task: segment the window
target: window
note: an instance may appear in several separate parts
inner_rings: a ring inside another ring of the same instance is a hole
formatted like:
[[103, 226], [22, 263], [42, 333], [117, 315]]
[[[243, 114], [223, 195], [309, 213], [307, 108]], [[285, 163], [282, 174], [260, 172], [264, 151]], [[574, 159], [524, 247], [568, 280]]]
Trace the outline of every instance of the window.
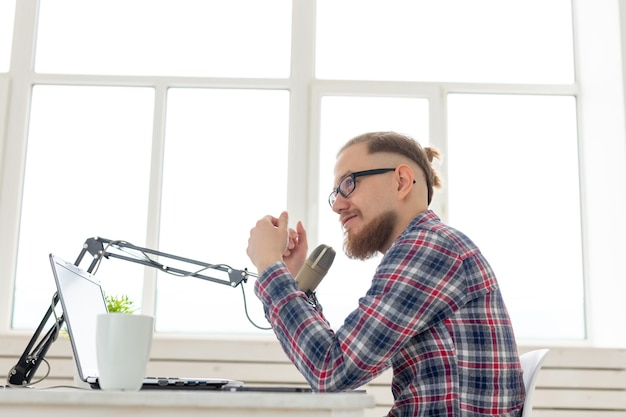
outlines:
[[[245, 257], [249, 231], [258, 216], [268, 213], [277, 213], [286, 206], [287, 184], [288, 112], [289, 96], [287, 91], [210, 89], [172, 89], [168, 92], [160, 242], [163, 251], [211, 263], [226, 263], [237, 269], [242, 269], [251, 263]], [[248, 332], [254, 329], [246, 319], [240, 290], [195, 279], [162, 275], [158, 282], [156, 317], [156, 330], [170, 332]], [[259, 325], [267, 326], [259, 301], [252, 293], [252, 281], [246, 285], [248, 306], [252, 320]], [[207, 318], [202, 320], [183, 320], [189, 316]], [[174, 306], [179, 306], [184, 299], [184, 314]]]
[[465, 231], [480, 247], [496, 272], [518, 337], [546, 339], [581, 339], [585, 337], [581, 218], [576, 121], [576, 103], [574, 97], [550, 96], [452, 94], [448, 98], [448, 164], [449, 220], [451, 225]]
[[[149, 88], [94, 87], [51, 85], [36, 85], [33, 90], [21, 219], [20, 235], [13, 321], [13, 327], [19, 329], [30, 328], [40, 320], [55, 290], [48, 257], [51, 252], [65, 260], [74, 262], [78, 255], [86, 238], [101, 235], [106, 238], [142, 241], [146, 233], [151, 152], [154, 91]], [[112, 294], [127, 293], [135, 300], [141, 300], [142, 279], [133, 280], [130, 275], [138, 268], [128, 270], [111, 261], [103, 265], [96, 277], [103, 281], [104, 290]]]
[[317, 76], [322, 79], [395, 80], [438, 82], [509, 83], [570, 83], [574, 82], [571, 2], [566, 0], [546, 2], [539, 0], [526, 1], [464, 0], [415, 1], [411, 0], [369, 1], [350, 0], [346, 1], [318, 0], [317, 31]]
[[[292, 221], [304, 220], [312, 250], [318, 242], [332, 245], [339, 254], [317, 293], [332, 324], [338, 326], [368, 286], [377, 259], [364, 262], [346, 260], [341, 251], [343, 239], [337, 217], [327, 206], [336, 152], [347, 139], [370, 130], [398, 130], [441, 150], [444, 190], [436, 192], [432, 207], [446, 221], [475, 239], [497, 272], [519, 339], [556, 339], [583, 342], [612, 332], [600, 325], [611, 315], [598, 299], [609, 278], [621, 272], [611, 264], [625, 244], [606, 241], [600, 233], [612, 222], [622, 231], [624, 176], [623, 85], [598, 69], [617, 69], [614, 61], [598, 66], [600, 49], [584, 43], [593, 38], [607, 47], [606, 57], [620, 57], [619, 34], [603, 17], [592, 22], [591, 16], [616, 16], [617, 4], [559, 1], [443, 0], [429, 3], [409, 0], [223, 1], [183, 0], [174, 1], [30, 0], [14, 2], [0, 0], [0, 74], [0, 104], [2, 143], [0, 218], [0, 273], [13, 279], [0, 281], [0, 300], [13, 306], [10, 312], [0, 312], [1, 331], [33, 329], [52, 299], [53, 287], [47, 256], [51, 252], [73, 262], [86, 238], [98, 235], [210, 263], [226, 263], [238, 269], [252, 266], [245, 253], [249, 230], [260, 217], [289, 209]], [[129, 294], [148, 314], [156, 314], [156, 328], [161, 333], [268, 334], [252, 326], [244, 315], [241, 289], [163, 273], [111, 259], [102, 262], [96, 275], [107, 292]], [[250, 281], [243, 285], [251, 318], [261, 326], [267, 325]], [[602, 154], [593, 145], [606, 145], [615, 186], [601, 188]], [[599, 200], [614, 192], [606, 219]], [[9, 58], [14, 47], [29, 49]], [[608, 102], [596, 92], [618, 96]], [[15, 35], [8, 29], [15, 14]]]
[[[534, 95], [519, 94], [527, 85], [537, 83], [573, 86], [574, 72], [571, 5], [569, 1], [545, 2], [454, 1], [422, 2], [396, 0], [391, 2], [347, 2], [318, 1], [317, 32], [317, 76], [328, 79], [407, 81], [403, 84], [387, 86], [381, 98], [360, 97], [347, 88], [342, 92], [353, 97], [326, 97], [320, 81], [321, 110], [320, 125], [320, 198], [322, 202], [331, 186], [335, 151], [347, 139], [368, 130], [398, 130], [444, 151], [444, 191], [448, 201], [434, 200], [450, 223], [474, 238], [496, 270], [519, 338], [526, 339], [585, 339], [584, 311], [582, 243], [576, 122], [576, 103], [572, 87], [568, 96], [550, 94], [548, 87]], [[325, 313], [336, 326], [356, 305], [357, 300], [367, 288], [378, 258], [364, 263], [339, 258], [319, 290], [319, 299], [326, 300]], [[319, 214], [320, 236], [340, 247], [342, 243], [336, 215], [322, 207]], [[541, 242], [535, 242], [536, 234], [521, 233], [534, 227], [547, 235]], [[428, 120], [445, 120], [445, 138]], [[520, 86], [516, 94], [505, 94], [511, 91], [494, 83], [513, 83]], [[415, 81], [441, 82], [437, 92]], [[553, 262], [556, 257], [569, 259], [568, 265]], [[548, 288], [542, 292], [534, 291], [541, 282]], [[424, 101], [418, 111], [410, 101]], [[459, 94], [465, 89], [482, 94]], [[555, 171], [548, 181], [545, 170]], [[529, 203], [538, 209], [529, 213]], [[399, 98], [412, 95], [423, 99]], [[527, 164], [545, 169], [528, 169]], [[370, 86], [362, 84], [360, 94]], [[438, 108], [442, 94], [445, 102]], [[550, 164], [556, 154], [558, 161]]]
[[36, 71], [43, 73], [157, 75], [211, 77], [288, 77], [289, 71], [290, 24], [291, 7], [289, 0], [274, 0], [267, 2], [248, 0], [215, 1], [187, 0], [156, 2], [149, 0], [135, 0], [131, 2], [120, 0], [41, 0], [37, 45]]

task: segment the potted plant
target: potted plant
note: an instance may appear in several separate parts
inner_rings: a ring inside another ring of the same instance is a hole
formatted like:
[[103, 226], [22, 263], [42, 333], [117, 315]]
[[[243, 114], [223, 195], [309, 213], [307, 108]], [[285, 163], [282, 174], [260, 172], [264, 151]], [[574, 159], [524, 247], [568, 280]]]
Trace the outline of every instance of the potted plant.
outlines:
[[[105, 293], [104, 295], [108, 313], [132, 314], [139, 309], [135, 307], [133, 300], [132, 302], [127, 295], [109, 295]], [[78, 373], [78, 371], [75, 364], [74, 385], [78, 387], [89, 388], [90, 386], [86, 383], [82, 381]], [[64, 328], [62, 332], [69, 340], [69, 335]]]

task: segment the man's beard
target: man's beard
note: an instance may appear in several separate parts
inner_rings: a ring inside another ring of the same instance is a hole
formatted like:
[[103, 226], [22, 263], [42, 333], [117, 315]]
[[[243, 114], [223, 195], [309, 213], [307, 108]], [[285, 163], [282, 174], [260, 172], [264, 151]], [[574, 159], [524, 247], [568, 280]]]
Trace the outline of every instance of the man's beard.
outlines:
[[344, 251], [349, 258], [355, 259], [366, 260], [373, 257], [388, 244], [395, 224], [397, 220], [397, 214], [391, 210], [382, 214], [364, 226], [363, 230], [356, 234], [350, 235], [347, 230], [344, 235]]

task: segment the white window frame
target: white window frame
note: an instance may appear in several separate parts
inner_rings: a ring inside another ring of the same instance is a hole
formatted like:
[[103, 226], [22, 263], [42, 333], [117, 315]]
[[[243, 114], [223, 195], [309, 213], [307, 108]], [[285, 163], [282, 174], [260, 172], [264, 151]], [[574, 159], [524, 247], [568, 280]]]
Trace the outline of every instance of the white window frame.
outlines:
[[[602, 346], [626, 347], [626, 333], [611, 330], [610, 324], [617, 317], [626, 317], [626, 304], [621, 301], [626, 291], [626, 267], [622, 259], [626, 254], [626, 160], [624, 65], [626, 38], [626, 12], [618, 0], [573, 0], [576, 83], [572, 85], [512, 85], [445, 83], [338, 81], [314, 79], [315, 0], [293, 0], [292, 73], [289, 79], [229, 79], [186, 77], [134, 77], [37, 74], [33, 72], [38, 0], [18, 0], [16, 7], [16, 24], [10, 73], [0, 75], [0, 114], [7, 116], [0, 120], [0, 232], [0, 306], [0, 335], [17, 333], [10, 326], [15, 273], [31, 89], [35, 84], [152, 86], [156, 92], [151, 182], [146, 245], [156, 248], [158, 235], [161, 166], [163, 147], [166, 94], [169, 87], [211, 87], [289, 89], [291, 96], [290, 103], [288, 209], [295, 218], [302, 218], [313, 224], [318, 217], [318, 207], [325, 208], [325, 202], [318, 202], [318, 158], [328, 158], [319, 154], [320, 103], [324, 95], [355, 95], [427, 98], [430, 103], [431, 143], [446, 154], [446, 96], [451, 93], [529, 94], [571, 95], [577, 97], [581, 178], [582, 222], [584, 250], [587, 340], [575, 343]], [[154, 310], [156, 271], [146, 268], [142, 306], [147, 314]], [[445, 221], [447, 210], [445, 189], [433, 207]], [[317, 237], [315, 231], [310, 230], [310, 240], [315, 244]], [[441, 171], [445, 179], [447, 167], [444, 160]], [[537, 341], [519, 341], [531, 344]]]

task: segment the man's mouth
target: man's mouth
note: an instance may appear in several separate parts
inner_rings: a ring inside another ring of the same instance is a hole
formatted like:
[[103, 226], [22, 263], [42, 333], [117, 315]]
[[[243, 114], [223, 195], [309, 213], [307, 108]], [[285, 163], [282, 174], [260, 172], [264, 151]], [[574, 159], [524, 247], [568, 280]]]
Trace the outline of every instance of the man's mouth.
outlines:
[[352, 220], [356, 218], [358, 216], [355, 214], [350, 214], [352, 215], [347, 215], [341, 218], [341, 222], [343, 227], [346, 228], [347, 224]]

